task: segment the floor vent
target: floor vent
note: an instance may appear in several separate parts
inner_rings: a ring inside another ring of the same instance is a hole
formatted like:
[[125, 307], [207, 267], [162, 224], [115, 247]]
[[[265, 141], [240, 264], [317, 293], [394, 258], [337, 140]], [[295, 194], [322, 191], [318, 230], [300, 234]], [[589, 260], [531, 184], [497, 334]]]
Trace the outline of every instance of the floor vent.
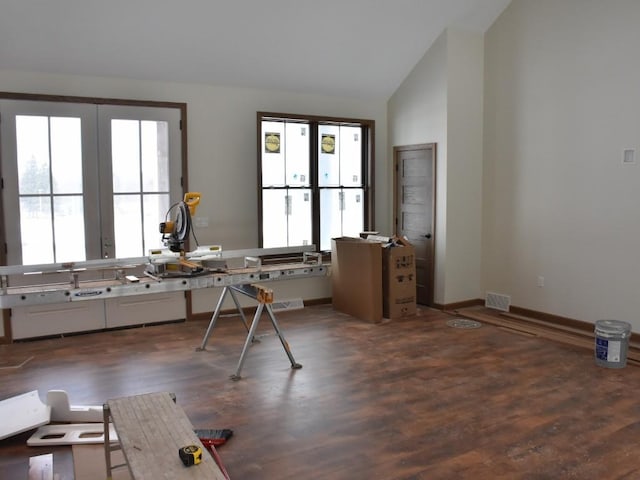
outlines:
[[303, 309], [304, 305], [303, 301], [300, 297], [295, 299], [285, 300], [274, 302], [272, 304], [272, 309], [274, 312], [281, 311], [290, 310]]
[[446, 323], [449, 327], [463, 329], [472, 329], [479, 328], [483, 325], [479, 322], [474, 320], [460, 318], [456, 318], [448, 321]]
[[485, 300], [485, 307], [494, 309], [506, 312], [509, 312], [510, 304], [511, 301], [510, 296], [496, 293], [487, 292]]

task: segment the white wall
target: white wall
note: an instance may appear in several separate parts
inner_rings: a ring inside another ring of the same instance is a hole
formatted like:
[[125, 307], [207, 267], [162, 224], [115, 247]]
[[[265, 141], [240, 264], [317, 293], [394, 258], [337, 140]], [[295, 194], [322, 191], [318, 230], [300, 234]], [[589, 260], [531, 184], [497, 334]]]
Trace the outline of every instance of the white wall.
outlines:
[[483, 153], [483, 100], [484, 48], [483, 33], [448, 30], [448, 84], [447, 109], [448, 113], [447, 150], [446, 253], [445, 304], [481, 297], [482, 185]]
[[[389, 230], [389, 187], [387, 166], [386, 105], [384, 100], [360, 100], [272, 91], [234, 88], [195, 84], [165, 83], [112, 78], [68, 76], [0, 70], [0, 91], [163, 101], [187, 102], [188, 108], [189, 189], [204, 193], [196, 216], [209, 218], [209, 227], [196, 230], [200, 244], [222, 244], [226, 250], [258, 247], [256, 120], [256, 111], [264, 111], [346, 117], [376, 120], [376, 229]], [[325, 278], [298, 282], [277, 282], [272, 284], [278, 299], [300, 297], [307, 299], [331, 297], [330, 282]], [[215, 296], [209, 292], [197, 292], [194, 296], [194, 312], [209, 311], [215, 306]]]
[[[484, 131], [483, 283], [486, 290], [510, 294], [513, 305], [590, 322], [604, 317], [631, 321], [634, 331], [640, 331], [640, 157], [635, 165], [622, 165], [622, 150], [628, 148], [640, 149], [640, 54], [640, 2], [633, 0], [514, 0], [488, 32], [485, 39], [486, 76]], [[537, 287], [538, 277], [544, 277], [544, 287]]]
[[427, 143], [437, 143], [436, 186], [435, 278], [434, 301], [440, 305], [478, 298], [480, 294], [481, 272], [480, 268], [481, 240], [483, 65], [483, 37], [480, 33], [449, 30], [441, 35], [416, 66], [388, 102], [389, 146], [391, 159], [393, 146]]
[[[435, 282], [434, 291], [434, 302], [443, 304], [445, 283], [446, 223], [447, 135], [447, 36], [444, 32], [429, 49], [389, 100], [388, 105], [389, 146], [388, 157], [393, 158], [393, 147], [414, 144], [437, 143], [436, 182], [436, 216], [435, 243], [436, 259], [434, 269]], [[388, 167], [389, 186], [393, 182], [392, 161]], [[393, 204], [392, 191], [388, 203]]]

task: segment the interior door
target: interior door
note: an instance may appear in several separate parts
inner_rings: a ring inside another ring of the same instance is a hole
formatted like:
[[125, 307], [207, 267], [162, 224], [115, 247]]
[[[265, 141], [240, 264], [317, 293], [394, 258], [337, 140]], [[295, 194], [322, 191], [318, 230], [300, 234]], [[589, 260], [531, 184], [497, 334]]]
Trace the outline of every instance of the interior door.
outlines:
[[435, 168], [436, 144], [417, 145], [394, 147], [395, 178], [394, 183], [394, 216], [397, 235], [406, 236], [415, 249], [417, 303], [425, 305], [433, 305], [434, 289], [434, 265], [435, 253], [434, 249], [435, 217]]
[[[178, 201], [182, 194], [180, 185], [181, 157], [180, 112], [176, 109], [126, 107], [73, 103], [19, 100], [1, 100], [0, 105], [0, 131], [3, 187], [2, 192], [7, 265], [60, 263], [105, 258], [141, 257], [161, 243], [158, 227], [171, 203]], [[14, 339], [65, 333], [184, 318], [186, 305], [183, 292], [138, 298], [102, 300], [12, 309], [11, 326]], [[15, 276], [10, 279], [11, 285], [70, 282], [68, 274], [49, 274], [38, 277]], [[96, 278], [100, 273], [83, 273], [81, 279]], [[119, 130], [112, 125], [131, 127]]]

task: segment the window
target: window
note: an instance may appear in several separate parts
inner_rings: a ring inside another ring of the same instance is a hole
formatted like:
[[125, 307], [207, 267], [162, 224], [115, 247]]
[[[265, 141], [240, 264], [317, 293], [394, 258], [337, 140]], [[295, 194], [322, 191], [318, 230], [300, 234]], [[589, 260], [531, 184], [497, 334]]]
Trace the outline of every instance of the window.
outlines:
[[109, 257], [123, 258], [146, 256], [150, 249], [162, 246], [158, 226], [172, 203], [181, 198], [181, 155], [180, 108], [55, 102], [26, 100], [0, 100], [2, 116], [2, 141], [3, 199], [7, 237], [8, 264], [41, 264], [80, 261]]
[[369, 120], [354, 120], [267, 113], [258, 112], [258, 178], [260, 229], [260, 246], [267, 248], [315, 244], [322, 251], [331, 250], [331, 238], [342, 236], [357, 236], [361, 231], [373, 228], [373, 150], [374, 122]]

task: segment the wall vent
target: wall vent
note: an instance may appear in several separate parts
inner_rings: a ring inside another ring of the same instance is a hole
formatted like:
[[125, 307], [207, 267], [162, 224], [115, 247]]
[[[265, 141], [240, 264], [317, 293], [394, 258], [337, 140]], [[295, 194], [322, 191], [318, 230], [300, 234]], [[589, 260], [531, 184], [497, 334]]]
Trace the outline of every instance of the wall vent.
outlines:
[[630, 165], [634, 164], [636, 163], [635, 156], [635, 149], [627, 149], [623, 150], [623, 164]]
[[294, 298], [296, 299], [285, 300], [274, 302], [272, 304], [272, 309], [274, 312], [281, 311], [289, 310], [304, 309], [304, 304], [302, 298]]
[[485, 307], [495, 309], [506, 312], [509, 312], [510, 304], [511, 301], [510, 296], [496, 293], [487, 292], [485, 299]]

